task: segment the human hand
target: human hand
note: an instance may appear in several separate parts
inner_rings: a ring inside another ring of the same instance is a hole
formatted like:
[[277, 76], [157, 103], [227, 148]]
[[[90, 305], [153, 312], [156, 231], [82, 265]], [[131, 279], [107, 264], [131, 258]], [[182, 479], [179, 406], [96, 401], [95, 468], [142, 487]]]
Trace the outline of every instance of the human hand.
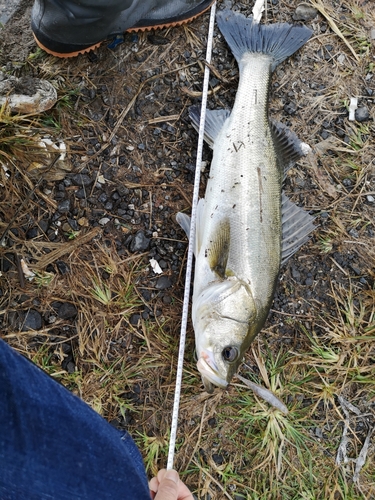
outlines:
[[161, 469], [158, 473], [156, 477], [152, 478], [149, 483], [151, 498], [155, 500], [193, 500], [193, 496], [187, 487], [179, 478], [178, 473], [174, 470]]

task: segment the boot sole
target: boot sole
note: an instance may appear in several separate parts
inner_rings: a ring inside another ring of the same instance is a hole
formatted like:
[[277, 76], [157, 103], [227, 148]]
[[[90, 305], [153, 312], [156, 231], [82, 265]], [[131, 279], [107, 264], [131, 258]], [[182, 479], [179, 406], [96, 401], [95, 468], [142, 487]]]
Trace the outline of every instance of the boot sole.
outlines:
[[[162, 29], [181, 26], [187, 24], [191, 22], [206, 12], [211, 6], [215, 0], [211, 0], [213, 1], [201, 11], [188, 18], [176, 21], [169, 22], [157, 24], [157, 23], [146, 26], [137, 26], [129, 28], [124, 32], [129, 33], [145, 32], [158, 29]], [[78, 56], [78, 55], [87, 53], [99, 47], [105, 40], [103, 40], [93, 45], [80, 50], [68, 53], [63, 53], [55, 52], [48, 48], [43, 45], [38, 39], [34, 32], [33, 34], [34, 38], [38, 46], [44, 51], [56, 57], [61, 58], [70, 58]]]

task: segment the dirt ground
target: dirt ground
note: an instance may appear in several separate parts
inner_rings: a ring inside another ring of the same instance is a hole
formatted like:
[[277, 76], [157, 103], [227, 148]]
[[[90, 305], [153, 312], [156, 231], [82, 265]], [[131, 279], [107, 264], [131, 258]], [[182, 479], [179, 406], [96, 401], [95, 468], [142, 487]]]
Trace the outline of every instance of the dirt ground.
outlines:
[[[44, 78], [56, 87], [59, 99], [52, 109], [40, 115], [5, 121], [3, 109], [0, 125], [0, 161], [7, 166], [0, 169], [0, 249], [0, 336], [77, 394], [114, 425], [128, 428], [141, 447], [150, 475], [165, 465], [173, 396], [187, 247], [186, 237], [173, 218], [178, 211], [190, 212], [196, 154], [197, 136], [188, 119], [188, 106], [200, 104], [208, 23], [208, 13], [186, 27], [134, 35], [126, 33], [123, 43], [112, 49], [105, 43], [93, 53], [62, 61], [37, 49], [29, 26], [31, 1], [25, 1], [0, 33], [0, 65], [6, 74]], [[289, 198], [316, 216], [316, 229], [310, 241], [281, 269], [275, 300], [267, 324], [248, 353], [241, 374], [275, 391], [291, 410], [288, 417], [278, 415], [236, 381], [225, 391], [205, 394], [195, 365], [193, 331], [189, 322], [176, 459], [175, 465], [198, 498], [375, 498], [374, 438], [370, 439], [364, 467], [354, 482], [355, 461], [375, 425], [374, 273], [375, 249], [375, 125], [375, 15], [373, 2], [364, 0], [317, 0], [306, 3], [317, 8], [317, 14], [305, 22], [315, 33], [304, 47], [274, 72], [271, 88], [269, 115], [288, 126], [315, 151], [289, 172], [284, 186]], [[208, 108], [232, 108], [238, 83], [238, 67], [217, 27], [215, 31]], [[52, 159], [19, 140], [2, 140], [9, 133], [48, 138], [65, 143], [68, 157], [52, 166]], [[271, 0], [262, 22], [294, 22], [298, 1]], [[335, 464], [348, 410], [342, 397], [359, 411], [350, 415], [348, 460]], [[230, 2], [231, 7], [251, 15], [252, 2]], [[351, 97], [358, 97], [356, 120], [350, 122], [348, 108]], [[205, 146], [203, 159], [208, 163], [200, 184], [203, 197], [211, 151]], [[36, 275], [31, 279], [25, 277], [19, 264], [22, 258]], [[164, 273], [157, 275], [150, 266], [149, 259], [156, 259]]]

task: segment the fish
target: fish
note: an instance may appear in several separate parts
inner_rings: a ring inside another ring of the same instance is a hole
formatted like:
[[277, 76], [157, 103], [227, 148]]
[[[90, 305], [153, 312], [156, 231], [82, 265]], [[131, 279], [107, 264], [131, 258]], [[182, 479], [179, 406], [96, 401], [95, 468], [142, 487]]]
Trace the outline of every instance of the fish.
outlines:
[[[248, 348], [265, 323], [273, 301], [280, 268], [308, 239], [315, 226], [311, 215], [290, 201], [281, 188], [287, 171], [301, 157], [307, 154], [310, 149], [287, 126], [268, 119], [268, 100], [271, 75], [277, 66], [304, 45], [313, 32], [305, 26], [283, 23], [264, 25], [255, 22], [251, 17], [225, 9], [217, 13], [217, 24], [239, 65], [239, 83], [232, 111], [223, 109], [207, 110], [204, 133], [206, 142], [214, 149], [204, 198], [199, 199], [196, 212], [196, 226], [194, 248], [195, 260], [194, 279], [191, 315], [195, 336], [198, 369], [207, 392], [212, 392], [215, 386], [225, 389], [237, 370]], [[188, 236], [190, 232], [190, 217], [180, 211], [175, 217]], [[199, 107], [191, 107], [189, 113], [195, 128], [199, 127], [200, 113]]]

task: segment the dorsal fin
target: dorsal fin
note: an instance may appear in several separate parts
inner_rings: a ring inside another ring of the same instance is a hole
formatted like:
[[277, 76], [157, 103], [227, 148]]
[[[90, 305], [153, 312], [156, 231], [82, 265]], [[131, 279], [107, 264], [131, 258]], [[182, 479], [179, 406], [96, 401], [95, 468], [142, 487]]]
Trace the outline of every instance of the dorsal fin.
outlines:
[[270, 126], [273, 139], [277, 156], [277, 160], [284, 177], [287, 171], [294, 166], [295, 162], [303, 156], [307, 155], [311, 149], [308, 145], [300, 140], [295, 133], [282, 123], [272, 120], [270, 122]]
[[317, 227], [313, 224], [314, 218], [307, 212], [290, 201], [286, 195], [282, 192], [282, 252], [281, 259], [283, 264], [305, 243], [309, 240], [309, 234]]
[[[204, 134], [204, 139], [212, 149], [215, 140], [226, 120], [230, 115], [230, 111], [226, 109], [210, 110], [206, 109], [206, 114]], [[198, 132], [199, 126], [201, 111], [200, 107], [196, 106], [191, 106], [189, 109], [189, 115], [191, 120], [194, 127]]]

